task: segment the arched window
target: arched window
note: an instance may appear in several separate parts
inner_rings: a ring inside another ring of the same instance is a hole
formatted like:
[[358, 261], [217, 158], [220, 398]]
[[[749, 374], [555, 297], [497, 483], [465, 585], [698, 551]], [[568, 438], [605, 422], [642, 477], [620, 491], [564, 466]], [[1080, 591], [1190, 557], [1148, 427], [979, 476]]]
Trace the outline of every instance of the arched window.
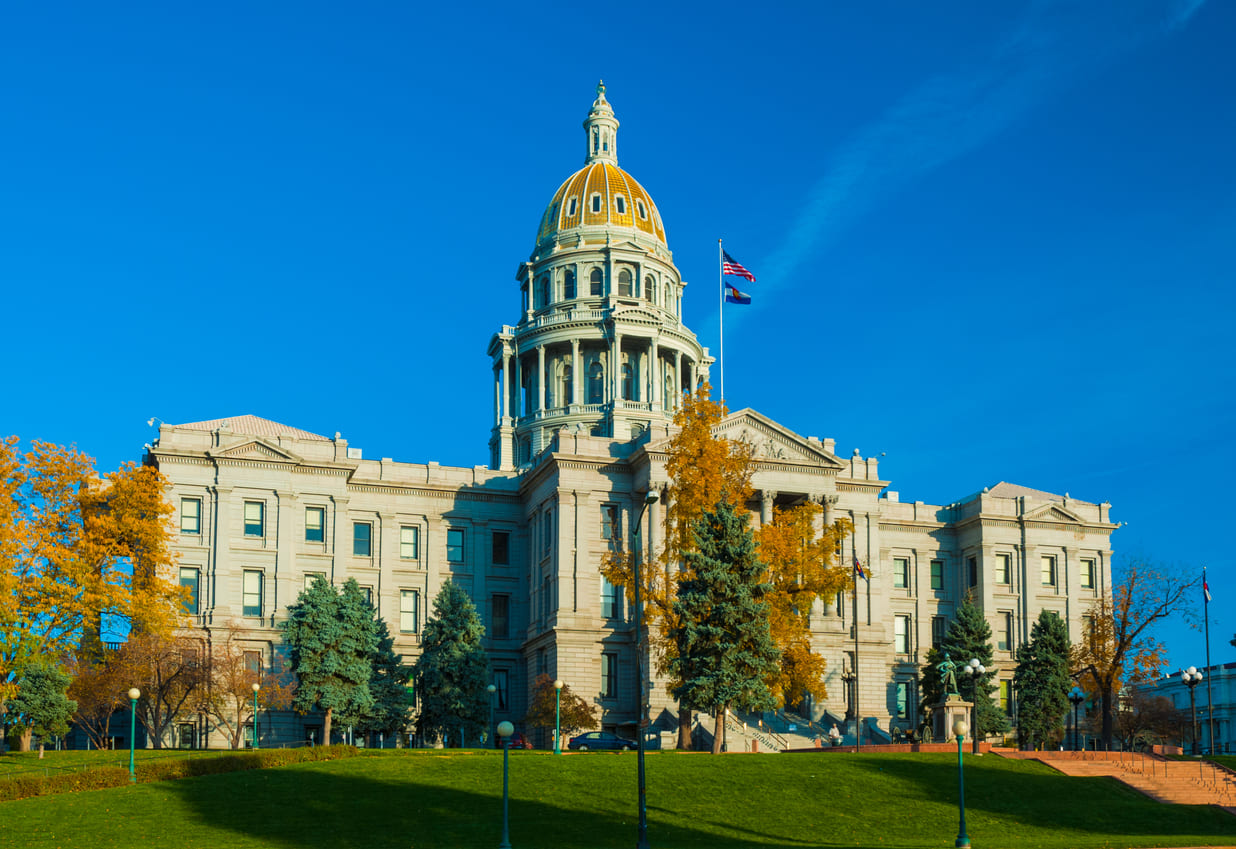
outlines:
[[543, 308], [550, 304], [550, 283], [548, 277], [542, 277], [539, 282], [538, 287], [538, 302], [535, 308]]
[[593, 270], [590, 275], [590, 295], [595, 296], [599, 296], [603, 295], [603, 273], [599, 268]]
[[635, 389], [634, 371], [630, 363], [624, 363], [622, 366], [622, 395], [623, 399], [632, 401], [637, 400], [634, 395]]
[[574, 271], [570, 270], [566, 270], [564, 276], [564, 299], [569, 300], [576, 298], [576, 284]]
[[629, 270], [623, 269], [619, 271], [618, 284], [618, 296], [631, 296], [632, 292], [632, 276]]
[[646, 299], [651, 302], [655, 303], [656, 299], [655, 294], [655, 283], [654, 279], [651, 275], [645, 276], [644, 285], [645, 289], [644, 294]]
[[570, 405], [573, 401], [573, 370], [571, 364], [566, 364], [562, 370], [562, 378], [561, 382], [562, 392], [562, 397], [559, 403], [562, 406]]
[[588, 373], [587, 396], [586, 404], [599, 404], [604, 403], [604, 371], [602, 365], [598, 362], [593, 362], [589, 368]]

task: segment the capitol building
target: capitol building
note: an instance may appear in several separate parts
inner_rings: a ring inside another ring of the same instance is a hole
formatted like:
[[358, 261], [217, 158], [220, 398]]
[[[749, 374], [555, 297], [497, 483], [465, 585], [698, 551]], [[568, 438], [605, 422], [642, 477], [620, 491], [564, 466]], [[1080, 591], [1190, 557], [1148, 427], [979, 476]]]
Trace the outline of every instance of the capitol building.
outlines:
[[[521, 720], [536, 676], [546, 672], [595, 705], [604, 729], [635, 735], [638, 691], [633, 618], [621, 591], [604, 580], [598, 568], [610, 548], [631, 537], [647, 495], [667, 486], [667, 448], [681, 395], [707, 380], [714, 360], [681, 318], [686, 288], [669, 247], [666, 225], [650, 193], [619, 165], [618, 122], [602, 85], [583, 122], [584, 164], [553, 191], [511, 292], [512, 310], [487, 344], [493, 379], [493, 418], [487, 465], [455, 467], [365, 456], [338, 434], [324, 436], [248, 414], [162, 426], [146, 458], [166, 476], [177, 513], [180, 582], [192, 590], [195, 633], [205, 642], [221, 642], [233, 633], [264, 669], [282, 649], [277, 626], [308, 581], [357, 579], [387, 624], [406, 663], [415, 660], [431, 602], [447, 579], [466, 589], [484, 620], [498, 719]], [[795, 434], [764, 412], [744, 408], [725, 417], [717, 431], [754, 446], [752, 526], [772, 521], [773, 510], [812, 501], [822, 505], [824, 523], [847, 517], [855, 528], [841, 555], [868, 564], [872, 577], [857, 592], [819, 603], [810, 615], [814, 646], [828, 660], [827, 699], [795, 707], [826, 722], [860, 719], [877, 734], [919, 724], [917, 678], [927, 650], [941, 640], [961, 598], [971, 593], [991, 624], [1001, 703], [1012, 713], [1014, 654], [1042, 609], [1057, 611], [1078, 640], [1085, 612], [1110, 586], [1110, 507], [1003, 482], [975, 482], [975, 491], [941, 505], [901, 498], [872, 457], [836, 455], [834, 439]], [[321, 716], [261, 712], [258, 731], [263, 746], [320, 736]], [[653, 723], [669, 739], [678, 717], [664, 679], [648, 684]], [[662, 541], [662, 503], [648, 505], [638, 542], [649, 561]], [[190, 730], [196, 745], [223, 744], [201, 721]]]

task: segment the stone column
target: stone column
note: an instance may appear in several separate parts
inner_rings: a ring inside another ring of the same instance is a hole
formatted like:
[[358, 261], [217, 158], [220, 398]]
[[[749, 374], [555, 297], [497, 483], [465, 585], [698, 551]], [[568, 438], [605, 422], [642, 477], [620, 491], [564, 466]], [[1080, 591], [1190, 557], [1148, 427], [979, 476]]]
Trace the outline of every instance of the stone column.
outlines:
[[571, 343], [572, 392], [572, 397], [566, 401], [570, 404], [580, 404], [582, 396], [581, 388], [584, 380], [584, 376], [582, 372], [582, 365], [578, 338], [572, 338]]
[[622, 398], [621, 335], [615, 326], [612, 347], [612, 376], [611, 385], [612, 397], [615, 402], [615, 407], [617, 407], [617, 402]]
[[674, 349], [674, 384], [675, 392], [673, 400], [673, 408], [677, 410], [682, 390], [681, 381], [681, 366], [682, 352], [678, 349]]
[[509, 350], [504, 346], [502, 354], [501, 379], [502, 405], [501, 415], [505, 418], [510, 416], [510, 386], [508, 377], [510, 369], [510, 361], [511, 359]]
[[538, 361], [537, 368], [537, 389], [538, 395], [537, 402], [537, 412], [543, 412], [545, 408], [545, 350], [544, 345], [537, 345], [537, 352]]
[[659, 348], [657, 340], [654, 336], [650, 341], [650, 371], [651, 393], [649, 399], [652, 403], [654, 411], [662, 406], [662, 382], [660, 376]]
[[517, 419], [524, 415], [524, 410], [521, 404], [521, 399], [523, 382], [522, 367], [520, 352], [516, 349], [513, 360], [515, 366], [514, 377], [514, 414], [513, 419]]
[[697, 363], [692, 359], [688, 364], [690, 380], [689, 381], [689, 387], [692, 394], [695, 393], [697, 386], [696, 372], [697, 372]]
[[501, 367], [495, 362], [493, 367], [494, 377], [494, 427], [501, 426], [502, 411], [501, 406], [502, 388], [503, 382], [499, 373]]
[[773, 520], [773, 508], [777, 492], [771, 490], [763, 489], [760, 496], [761, 502], [761, 527], [771, 524]]

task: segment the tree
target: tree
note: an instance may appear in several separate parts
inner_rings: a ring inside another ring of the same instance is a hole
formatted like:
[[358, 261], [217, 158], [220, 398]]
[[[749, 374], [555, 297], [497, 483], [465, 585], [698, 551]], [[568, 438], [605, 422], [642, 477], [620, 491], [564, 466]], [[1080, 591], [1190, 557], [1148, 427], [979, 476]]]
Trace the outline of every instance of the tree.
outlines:
[[356, 723], [356, 729], [365, 734], [391, 734], [404, 729], [408, 721], [408, 713], [412, 703], [407, 687], [412, 674], [411, 668], [401, 663], [400, 658], [394, 651], [393, 640], [386, 622], [378, 617], [375, 622], [378, 638], [377, 648], [371, 658], [370, 692], [373, 697], [373, 707]]
[[[537, 677], [528, 711], [524, 718], [525, 724], [530, 727], [553, 729], [557, 719], [562, 737], [569, 737], [574, 731], [593, 729], [598, 726], [595, 707], [573, 692], [568, 684], [564, 682], [560, 696], [555, 692], [554, 679], [543, 673]], [[556, 712], [558, 706], [558, 698], [560, 698], [560, 718]]]
[[673, 696], [691, 707], [710, 710], [715, 716], [713, 754], [720, 753], [726, 710], [731, 707], [747, 710], [764, 710], [776, 704], [767, 682], [776, 675], [779, 654], [771, 636], [767, 598], [773, 587], [765, 580], [766, 568], [758, 558], [746, 513], [740, 515], [732, 504], [721, 500], [712, 512], [706, 512], [696, 525], [693, 550], [687, 554], [688, 568], [681, 575], [673, 608], [677, 627], [672, 635], [676, 649], [668, 664], [674, 681]]
[[990, 626], [982, 612], [968, 595], [959, 606], [939, 649], [934, 648], [928, 651], [920, 682], [920, 689], [924, 714], [944, 700], [943, 686], [936, 666], [946, 655], [960, 667], [977, 658], [986, 671], [976, 676], [958, 674], [958, 680], [963, 698], [969, 697], [975, 704], [975, 727], [972, 732], [976, 741], [989, 735], [1008, 731], [1010, 724], [1007, 716], [994, 702], [991, 695], [998, 687], [992, 682], [998, 671], [994, 668]]
[[[723, 501], [741, 508], [750, 497], [753, 466], [751, 445], [717, 436], [714, 430], [728, 412], [722, 404], [711, 401], [709, 384], [702, 384], [695, 392], [684, 395], [674, 417], [675, 433], [669, 442], [666, 466], [669, 482], [663, 493], [665, 539], [656, 564], [645, 563], [641, 571], [641, 590], [645, 621], [656, 656], [658, 673], [671, 676], [671, 660], [676, 649], [672, 636], [679, 627], [673, 605], [680, 571], [689, 567], [686, 555], [695, 548], [692, 526], [707, 512]], [[634, 552], [625, 552], [620, 538], [615, 550], [602, 561], [601, 572], [613, 585], [624, 587], [631, 602], [634, 597]], [[691, 709], [680, 705], [678, 749], [691, 749]]]
[[324, 712], [324, 741], [329, 745], [334, 717], [355, 723], [373, 708], [374, 700], [370, 687], [373, 654], [378, 650], [378, 633], [372, 610], [355, 580], [349, 578], [340, 592], [326, 580], [317, 580], [299, 594], [298, 601], [288, 607], [288, 618], [280, 626], [290, 650], [291, 668], [297, 680], [294, 707], [300, 714], [320, 709]]
[[196, 709], [211, 719], [216, 728], [222, 732], [233, 750], [242, 747], [246, 729], [252, 727], [254, 715], [254, 697], [253, 684], [258, 684], [257, 700], [258, 708], [282, 710], [292, 706], [295, 689], [295, 677], [282, 667], [282, 660], [277, 654], [269, 672], [254, 664], [252, 651], [247, 654], [236, 623], [231, 623], [223, 640], [212, 642], [204, 663], [205, 685], [197, 691]]
[[66, 692], [71, 682], [70, 676], [60, 667], [43, 662], [33, 662], [27, 664], [19, 681], [17, 694], [8, 705], [9, 714], [16, 717], [16, 723], [22, 727], [21, 751], [29, 751], [31, 734], [39, 736], [39, 751], [42, 758], [46, 738], [53, 736], [62, 736], [68, 733], [70, 720], [77, 709], [77, 703], [67, 697]]
[[69, 661], [68, 671], [72, 679], [67, 695], [74, 700], [77, 706], [73, 718], [73, 723], [85, 731], [91, 743], [98, 749], [107, 749], [110, 736], [110, 723], [116, 711], [127, 705], [127, 691], [132, 685], [128, 680], [128, 675], [121, 665], [113, 661], [116, 651], [105, 648], [103, 652], [77, 655]]
[[850, 532], [851, 524], [845, 518], [817, 532], [816, 525], [822, 516], [822, 506], [812, 501], [786, 510], [775, 508], [772, 522], [756, 532], [760, 558], [768, 567], [766, 579], [772, 588], [768, 596], [770, 624], [773, 639], [781, 654], [781, 661], [776, 674], [769, 684], [778, 705], [793, 703], [805, 693], [819, 700], [827, 696], [824, 679], [828, 663], [811, 649], [810, 611], [818, 599], [830, 597], [852, 585], [852, 570], [834, 564], [838, 541]]
[[209, 682], [209, 665], [201, 662], [198, 644], [192, 639], [175, 637], [161, 633], [133, 633], [110, 660], [124, 669], [129, 682], [141, 691], [137, 716], [154, 748], [161, 749], [177, 718], [201, 701], [201, 691]]
[[1023, 748], [1030, 749], [1046, 747], [1049, 742], [1057, 738], [1063, 727], [1062, 722], [1069, 709], [1067, 694], [1070, 687], [1070, 642], [1064, 621], [1054, 611], [1042, 610], [1031, 630], [1030, 640], [1018, 648], [1013, 684], [1018, 706], [1018, 735]]
[[1084, 689], [1099, 696], [1101, 719], [1101, 740], [1109, 749], [1112, 742], [1117, 697], [1125, 683], [1135, 684], [1155, 678], [1166, 663], [1166, 648], [1154, 635], [1155, 624], [1182, 611], [1188, 594], [1198, 586], [1199, 579], [1188, 579], [1177, 571], [1158, 567], [1144, 560], [1134, 559], [1125, 565], [1121, 579], [1113, 588], [1112, 596], [1098, 599], [1087, 615], [1082, 640], [1072, 648], [1072, 668]]
[[458, 731], [461, 742], [468, 737], [478, 735], [488, 722], [487, 657], [482, 645], [485, 629], [472, 601], [461, 587], [447, 580], [433, 602], [433, 612], [426, 624], [421, 642], [422, 652], [415, 665], [415, 679], [420, 708], [417, 727], [423, 737], [445, 737], [449, 731]]
[[35, 441], [27, 454], [17, 452], [18, 437], [0, 439], [0, 714], [4, 713], [4, 701], [14, 693], [24, 667], [35, 658], [59, 657], [77, 653], [80, 648], [101, 654], [104, 628], [109, 625], [133, 632], [167, 631], [174, 625], [182, 592], [172, 578], [174, 559], [169, 542], [171, 507], [163, 498], [165, 482], [156, 469], [128, 464], [99, 478], [91, 459], [73, 449]]

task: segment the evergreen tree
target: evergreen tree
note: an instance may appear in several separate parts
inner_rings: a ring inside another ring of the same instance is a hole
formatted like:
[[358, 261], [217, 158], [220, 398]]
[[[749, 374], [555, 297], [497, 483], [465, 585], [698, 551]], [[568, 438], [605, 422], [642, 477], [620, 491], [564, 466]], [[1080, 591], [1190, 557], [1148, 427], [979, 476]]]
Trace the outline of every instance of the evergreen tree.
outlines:
[[1044, 610], [1032, 627], [1030, 640], [1018, 648], [1014, 684], [1018, 707], [1018, 737], [1023, 748], [1033, 748], [1044, 745], [1062, 729], [1062, 720], [1069, 708], [1067, 696], [1071, 681], [1069, 673], [1071, 648], [1066, 626], [1061, 618], [1053, 612]]
[[422, 736], [434, 737], [457, 733], [461, 742], [469, 737], [478, 736], [488, 721], [488, 659], [482, 644], [485, 629], [473, 603], [465, 590], [448, 580], [434, 600], [432, 615], [426, 624], [421, 642], [422, 653], [415, 665], [415, 678], [420, 710], [417, 726]]
[[372, 667], [369, 688], [375, 702], [370, 711], [360, 719], [356, 726], [357, 730], [370, 734], [380, 733], [392, 734], [405, 728], [408, 718], [408, 710], [413, 702], [407, 688], [412, 672], [411, 668], [402, 664], [399, 657], [395, 652], [388, 624], [378, 617], [375, 622], [378, 637], [377, 648], [371, 659]]
[[30, 735], [35, 734], [40, 737], [39, 746], [41, 756], [47, 736], [62, 736], [68, 733], [70, 720], [77, 709], [77, 703], [67, 697], [66, 692], [72, 680], [68, 673], [57, 667], [41, 662], [33, 662], [27, 665], [18, 681], [17, 695], [9, 701], [7, 708], [10, 717], [14, 717], [22, 732], [22, 750], [28, 750]]
[[682, 573], [674, 603], [674, 654], [669, 660], [674, 696], [692, 708], [709, 710], [716, 718], [713, 753], [720, 752], [725, 709], [762, 710], [772, 708], [776, 702], [767, 682], [776, 677], [779, 654], [771, 634], [767, 597], [773, 588], [765, 579], [767, 568], [756, 555], [754, 539], [746, 518], [728, 501], [719, 501], [711, 512], [705, 512], [694, 528], [694, 549], [687, 554], [687, 569]]
[[[943, 684], [935, 665], [943, 661], [946, 653], [958, 667], [957, 677], [961, 698], [975, 702], [975, 727], [972, 732], [978, 741], [988, 735], [1007, 731], [1010, 727], [1008, 716], [993, 702], [992, 693], [998, 689], [993, 680], [998, 670], [994, 669], [990, 626], [982, 612], [968, 595], [960, 605], [939, 649], [933, 649], [928, 652], [920, 681], [920, 689], [924, 712], [944, 700]], [[972, 660], [977, 658], [986, 671], [976, 676], [965, 674], [962, 668]]]
[[337, 716], [341, 721], [354, 723], [372, 709], [374, 698], [370, 690], [372, 658], [378, 647], [378, 632], [372, 610], [355, 580], [349, 578], [341, 592], [326, 580], [315, 580], [288, 609], [289, 618], [280, 625], [290, 650], [291, 668], [298, 680], [294, 703], [297, 712], [306, 713], [315, 709], [325, 711], [324, 742], [330, 744], [332, 723]]

